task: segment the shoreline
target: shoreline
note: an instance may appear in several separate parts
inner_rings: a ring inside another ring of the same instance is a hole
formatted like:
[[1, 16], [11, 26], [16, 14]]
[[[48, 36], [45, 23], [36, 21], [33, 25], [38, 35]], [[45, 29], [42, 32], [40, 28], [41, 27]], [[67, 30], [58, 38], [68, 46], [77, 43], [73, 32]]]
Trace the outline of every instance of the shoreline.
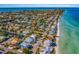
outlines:
[[59, 19], [58, 18], [57, 29], [57, 35], [58, 37], [56, 37], [56, 43], [57, 45], [55, 49], [56, 49], [56, 54], [59, 54]]

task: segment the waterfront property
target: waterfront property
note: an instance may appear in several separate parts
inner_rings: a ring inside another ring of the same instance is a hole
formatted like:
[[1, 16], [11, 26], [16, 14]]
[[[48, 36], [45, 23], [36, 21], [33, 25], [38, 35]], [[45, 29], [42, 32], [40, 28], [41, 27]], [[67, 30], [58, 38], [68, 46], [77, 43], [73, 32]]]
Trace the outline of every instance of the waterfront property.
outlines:
[[0, 12], [0, 51], [1, 51], [0, 53], [9, 54], [20, 54], [18, 53], [23, 54], [42, 54], [40, 53], [44, 54], [42, 53], [47, 54], [54, 54], [56, 53], [56, 49], [55, 49], [57, 46], [56, 39], [58, 31], [59, 30], [57, 24], [58, 24], [58, 20], [62, 14], [63, 12], [63, 10], [56, 9], [58, 10], [24, 10], [13, 12]]

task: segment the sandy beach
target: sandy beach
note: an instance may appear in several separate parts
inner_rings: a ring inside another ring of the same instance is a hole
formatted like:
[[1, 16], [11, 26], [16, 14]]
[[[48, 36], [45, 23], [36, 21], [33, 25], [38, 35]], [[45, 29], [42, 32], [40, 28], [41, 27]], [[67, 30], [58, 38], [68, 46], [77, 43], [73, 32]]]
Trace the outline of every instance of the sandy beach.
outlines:
[[56, 54], [59, 54], [59, 19], [58, 18], [58, 22], [57, 26], [58, 30], [57, 31], [57, 35], [58, 37], [56, 37], [57, 48], [56, 46], [55, 50], [56, 48]]

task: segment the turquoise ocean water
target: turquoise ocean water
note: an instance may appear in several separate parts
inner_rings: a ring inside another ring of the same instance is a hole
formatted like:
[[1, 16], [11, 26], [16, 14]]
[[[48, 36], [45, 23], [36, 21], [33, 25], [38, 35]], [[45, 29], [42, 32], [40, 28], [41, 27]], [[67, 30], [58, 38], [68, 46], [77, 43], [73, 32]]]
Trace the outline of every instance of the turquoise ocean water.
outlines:
[[[59, 8], [64, 10], [64, 12], [61, 18], [60, 19], [60, 36], [59, 45], [59, 49], [60, 53], [67, 54], [75, 54], [79, 53], [79, 8]], [[0, 12], [12, 12], [22, 10], [44, 10], [55, 9], [57, 8], [41, 8], [43, 9], [39, 8], [2, 8], [4, 9], [0, 8]]]
[[61, 35], [59, 43], [60, 45], [59, 44], [60, 48], [60, 53], [69, 54], [75, 54], [79, 53], [79, 9], [68, 9], [70, 10], [65, 10], [62, 17], [61, 16], [60, 23], [60, 37]]

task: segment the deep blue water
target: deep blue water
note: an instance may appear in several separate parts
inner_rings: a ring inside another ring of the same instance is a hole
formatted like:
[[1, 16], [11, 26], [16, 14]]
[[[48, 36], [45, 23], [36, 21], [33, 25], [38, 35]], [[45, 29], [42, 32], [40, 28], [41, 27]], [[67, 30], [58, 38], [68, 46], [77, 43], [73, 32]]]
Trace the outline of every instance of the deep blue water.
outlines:
[[61, 7], [63, 8], [57, 7], [52, 7], [54, 8], [48, 7], [34, 7], [36, 8], [32, 7], [25, 7], [27, 8], [21, 7], [22, 8], [16, 7], [18, 8], [0, 8], [0, 12], [13, 12], [21, 10], [52, 10], [56, 9], [69, 10], [74, 10], [72, 11], [77, 10], [79, 10], [79, 8], [74, 7], [76, 8], [65, 8]]

